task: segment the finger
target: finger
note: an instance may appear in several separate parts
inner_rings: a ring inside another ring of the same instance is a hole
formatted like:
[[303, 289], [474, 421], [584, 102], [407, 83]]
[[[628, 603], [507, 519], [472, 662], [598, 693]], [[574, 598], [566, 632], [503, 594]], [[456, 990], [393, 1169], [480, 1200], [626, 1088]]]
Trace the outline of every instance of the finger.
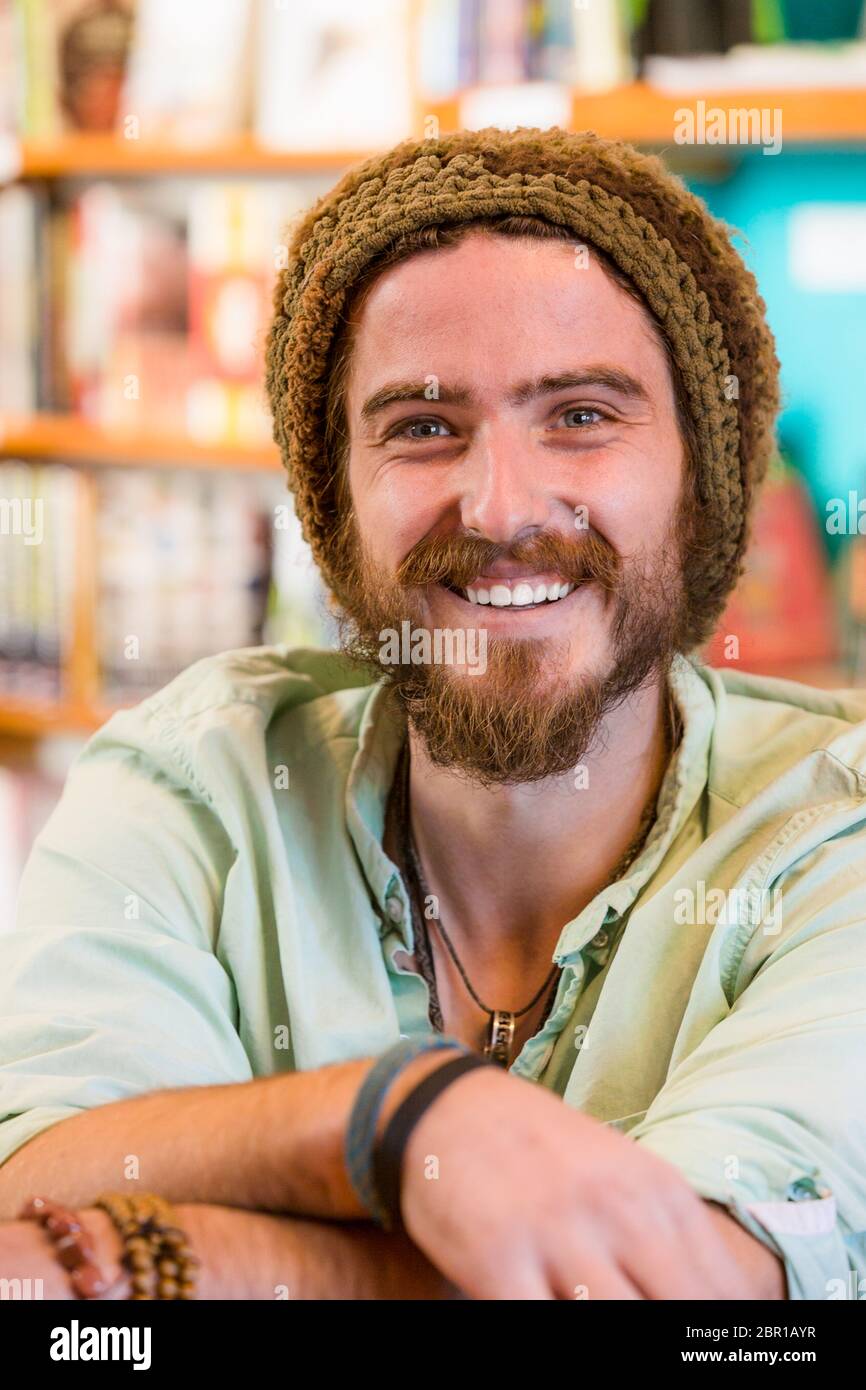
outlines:
[[689, 1193], [683, 1201], [675, 1194], [647, 1214], [643, 1228], [621, 1251], [622, 1263], [628, 1275], [646, 1298], [657, 1300], [681, 1300], [731, 1298], [742, 1296], [742, 1286], [737, 1266], [719, 1233], [709, 1219], [699, 1199], [694, 1201]]
[[556, 1299], [585, 1300], [640, 1300], [644, 1295], [613, 1256], [600, 1249], [588, 1253], [585, 1241], [573, 1241], [570, 1250], [559, 1257], [549, 1275]]
[[515, 1257], [510, 1260], [472, 1271], [461, 1283], [461, 1287], [475, 1300], [550, 1301], [556, 1298], [551, 1282], [539, 1265], [525, 1257]]

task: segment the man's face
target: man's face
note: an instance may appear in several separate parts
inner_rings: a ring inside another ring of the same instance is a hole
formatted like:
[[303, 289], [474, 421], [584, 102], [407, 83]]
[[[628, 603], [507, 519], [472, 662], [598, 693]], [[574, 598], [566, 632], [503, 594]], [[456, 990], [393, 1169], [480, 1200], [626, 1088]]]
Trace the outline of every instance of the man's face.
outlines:
[[[394, 659], [393, 643], [382, 666], [434, 760], [486, 783], [524, 782], [564, 773], [582, 761], [606, 713], [670, 658], [683, 606], [679, 509], [685, 468], [667, 356], [643, 308], [570, 243], [473, 235], [454, 247], [418, 254], [380, 274], [353, 319], [353, 347], [347, 387], [348, 483], [355, 511], [345, 541], [352, 549], [352, 591], [343, 622], [343, 644], [356, 658], [381, 660], [386, 630], [485, 630], [487, 659], [483, 671], [451, 660], [422, 664]], [[576, 586], [558, 599], [556, 583]]]

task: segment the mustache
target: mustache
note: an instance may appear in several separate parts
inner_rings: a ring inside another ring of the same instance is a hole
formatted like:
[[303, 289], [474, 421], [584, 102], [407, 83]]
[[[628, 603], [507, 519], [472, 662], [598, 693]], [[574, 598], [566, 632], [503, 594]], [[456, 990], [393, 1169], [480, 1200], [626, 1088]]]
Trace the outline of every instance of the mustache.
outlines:
[[397, 570], [396, 579], [402, 585], [421, 586], [445, 582], [464, 589], [497, 560], [505, 558], [537, 572], [552, 570], [576, 585], [594, 581], [606, 590], [615, 591], [620, 580], [622, 562], [609, 543], [594, 531], [587, 531], [583, 538], [574, 541], [552, 530], [506, 545], [462, 535], [443, 538], [433, 536], [422, 539], [405, 558]]

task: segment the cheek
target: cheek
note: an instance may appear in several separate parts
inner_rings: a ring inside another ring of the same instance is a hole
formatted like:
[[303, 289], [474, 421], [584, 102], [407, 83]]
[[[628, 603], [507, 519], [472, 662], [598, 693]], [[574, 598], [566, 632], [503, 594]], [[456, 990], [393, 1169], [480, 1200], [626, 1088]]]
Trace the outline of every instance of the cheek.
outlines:
[[614, 473], [608, 472], [589, 488], [584, 489], [581, 500], [588, 509], [589, 523], [623, 553], [639, 550], [654, 551], [668, 536], [678, 503], [682, 479], [680, 465], [672, 466], [669, 455], [655, 458], [645, 456], [630, 460], [629, 466]]
[[349, 478], [358, 527], [366, 548], [377, 559], [395, 567], [421, 538], [433, 531], [442, 520], [442, 496], [432, 484], [432, 479], [424, 480], [417, 470], [395, 469], [383, 472], [377, 477], [365, 477], [361, 465], [353, 469], [350, 464]]

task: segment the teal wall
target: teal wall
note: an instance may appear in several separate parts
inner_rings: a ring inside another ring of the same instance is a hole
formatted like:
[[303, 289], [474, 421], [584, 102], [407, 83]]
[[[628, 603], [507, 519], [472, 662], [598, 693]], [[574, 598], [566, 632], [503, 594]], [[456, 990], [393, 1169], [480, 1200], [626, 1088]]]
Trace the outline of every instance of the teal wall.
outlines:
[[866, 292], [807, 292], [791, 283], [788, 264], [788, 224], [791, 212], [799, 203], [866, 203], [866, 148], [800, 147], [786, 147], [776, 156], [763, 155], [759, 150], [740, 151], [738, 165], [727, 182], [687, 181], [717, 216], [741, 230], [736, 245], [755, 274], [766, 305], [782, 368], [783, 412], [780, 421], [780, 439], [791, 460], [806, 476], [820, 517], [824, 519], [827, 498], [846, 495], [851, 487], [866, 496]]

